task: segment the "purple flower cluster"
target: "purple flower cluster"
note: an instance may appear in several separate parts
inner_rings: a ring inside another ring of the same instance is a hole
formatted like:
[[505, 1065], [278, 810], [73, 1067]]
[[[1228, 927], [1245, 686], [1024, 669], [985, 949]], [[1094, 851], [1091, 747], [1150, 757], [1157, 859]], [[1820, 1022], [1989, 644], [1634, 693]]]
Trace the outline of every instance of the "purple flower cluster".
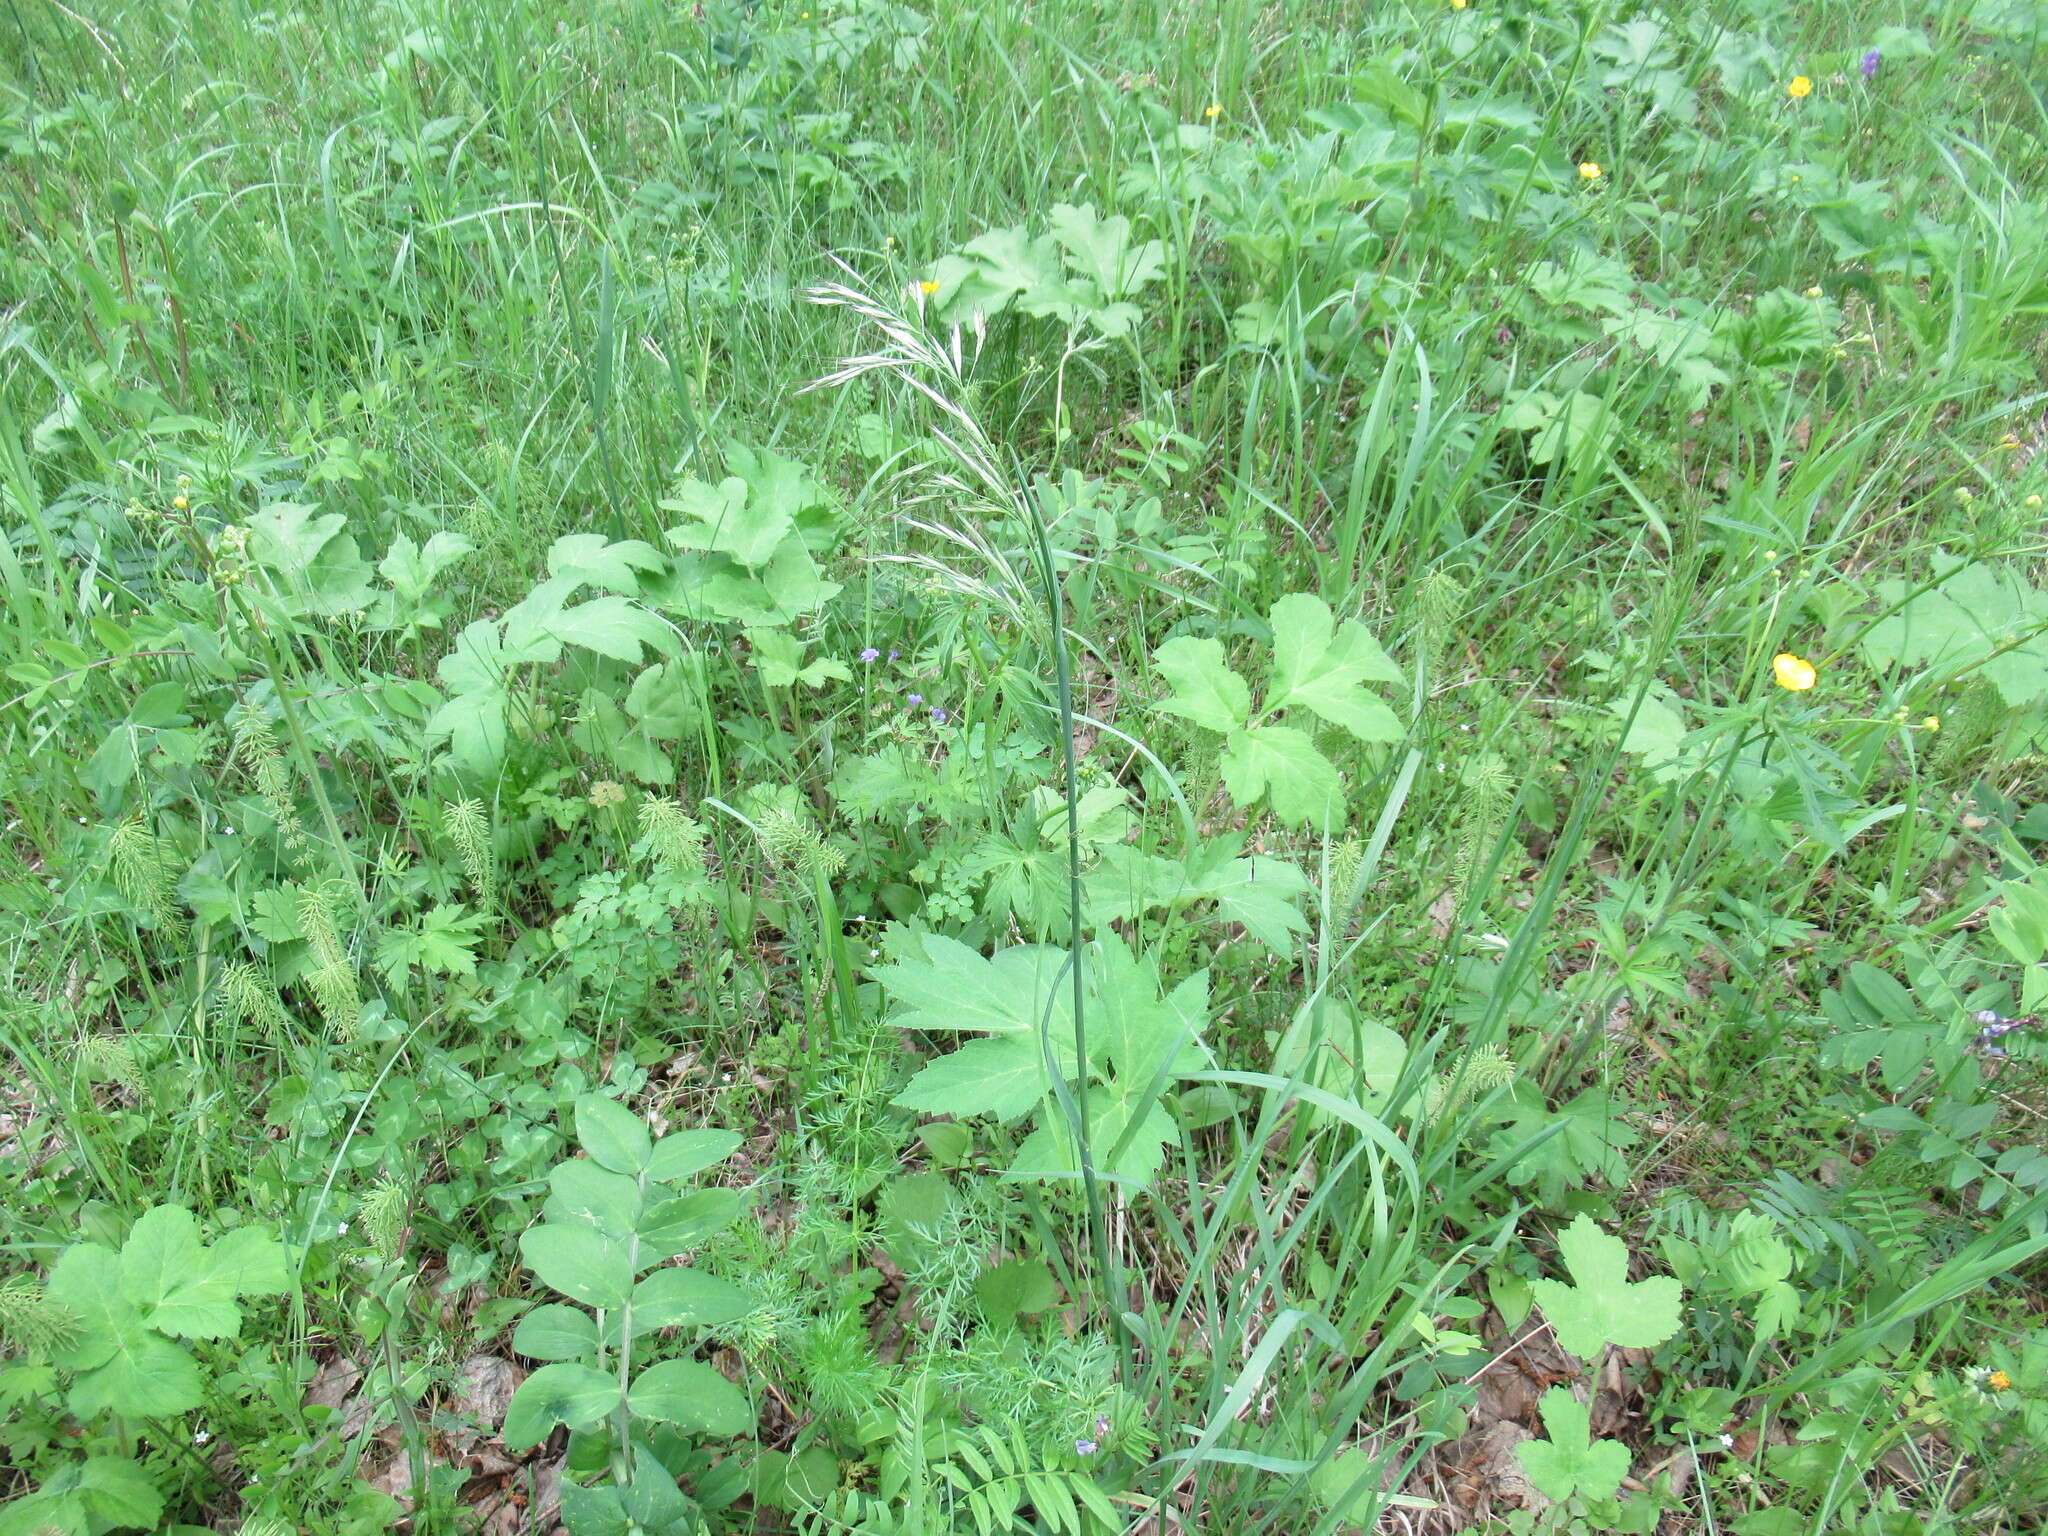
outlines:
[[[900, 651], [891, 648], [885, 655], [878, 647], [870, 645], [857, 652], [857, 659], [863, 666], [871, 666], [883, 659], [892, 664], [899, 659]], [[928, 712], [933, 725], [945, 725], [951, 718], [949, 712], [942, 707], [930, 707]], [[906, 706], [914, 709], [926, 707], [926, 697], [920, 692], [912, 691], [903, 696]]]
[[1860, 64], [1861, 72], [1866, 81], [1874, 79], [1880, 68], [1882, 60], [1880, 49], [1872, 48], [1863, 55]]

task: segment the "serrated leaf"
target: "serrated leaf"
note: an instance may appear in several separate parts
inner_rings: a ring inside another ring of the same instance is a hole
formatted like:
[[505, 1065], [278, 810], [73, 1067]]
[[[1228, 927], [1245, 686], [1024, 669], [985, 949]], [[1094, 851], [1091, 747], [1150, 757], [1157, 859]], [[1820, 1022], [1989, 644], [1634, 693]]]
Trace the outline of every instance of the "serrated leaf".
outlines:
[[795, 506], [772, 496], [753, 496], [746, 481], [734, 474], [714, 487], [696, 479], [683, 482], [675, 498], [661, 501], [662, 508], [683, 513], [689, 521], [668, 531], [669, 540], [680, 548], [726, 553], [747, 567], [763, 567], [795, 527]]
[[600, 534], [586, 532], [567, 535], [556, 540], [546, 555], [548, 575], [566, 577], [628, 596], [638, 592], [641, 572], [662, 572], [668, 564], [668, 557], [652, 545], [640, 540], [609, 541]]
[[1266, 797], [1283, 822], [1327, 828], [1341, 817], [1343, 789], [1335, 767], [1318, 751], [1307, 734], [1287, 726], [1262, 726], [1230, 734], [1221, 765], [1225, 786], [1238, 805], [1249, 807]]
[[1094, 286], [1103, 301], [1121, 299], [1165, 275], [1165, 248], [1158, 239], [1133, 243], [1130, 220], [1122, 215], [1100, 218], [1091, 204], [1076, 206], [1058, 202], [1051, 207], [1048, 221], [1051, 233], [1064, 252], [1069, 266]]
[[615, 1307], [626, 1301], [633, 1278], [633, 1262], [624, 1244], [590, 1227], [546, 1224], [528, 1229], [520, 1238], [520, 1249], [527, 1264], [543, 1282], [572, 1299], [594, 1307]]
[[1170, 697], [1159, 702], [1158, 708], [1214, 730], [1227, 732], [1241, 729], [1250, 719], [1250, 690], [1244, 679], [1229, 668], [1222, 643], [1212, 638], [1178, 637], [1155, 650], [1153, 664], [1174, 691]]
[[517, 1453], [539, 1444], [559, 1423], [579, 1432], [595, 1428], [618, 1405], [620, 1395], [618, 1378], [584, 1364], [565, 1362], [544, 1365], [521, 1384], [508, 1404], [500, 1434], [507, 1449]]
[[79, 1420], [89, 1420], [105, 1412], [131, 1417], [158, 1417], [181, 1413], [202, 1404], [205, 1387], [196, 1361], [184, 1350], [133, 1319], [117, 1331], [111, 1354], [102, 1365], [74, 1377], [68, 1399], [70, 1410]]
[[1635, 1284], [1627, 1281], [1628, 1251], [1622, 1240], [1604, 1233], [1591, 1217], [1581, 1213], [1558, 1238], [1559, 1250], [1572, 1277], [1572, 1284], [1537, 1278], [1530, 1283], [1561, 1347], [1587, 1360], [1596, 1360], [1607, 1343], [1630, 1348], [1650, 1348], [1670, 1338], [1679, 1329], [1682, 1288], [1677, 1280], [1661, 1276]]
[[599, 1094], [584, 1094], [575, 1101], [574, 1114], [579, 1144], [600, 1166], [622, 1174], [638, 1176], [648, 1167], [652, 1153], [652, 1137], [645, 1123], [614, 1100]]
[[1561, 1502], [1576, 1495], [1592, 1499], [1611, 1499], [1628, 1473], [1631, 1458], [1626, 1446], [1614, 1440], [1591, 1440], [1590, 1415], [1586, 1405], [1579, 1403], [1568, 1388], [1552, 1387], [1541, 1400], [1540, 1407], [1548, 1439], [1523, 1441], [1516, 1452], [1535, 1487], [1549, 1498]]
[[1037, 1041], [1014, 1034], [973, 1040], [925, 1065], [891, 1102], [898, 1107], [926, 1114], [962, 1117], [988, 1113], [1006, 1121], [1016, 1119], [1033, 1109], [1049, 1087]]
[[628, 1404], [636, 1416], [672, 1424], [694, 1434], [738, 1435], [754, 1427], [755, 1415], [745, 1396], [711, 1366], [692, 1360], [669, 1360], [646, 1369], [633, 1381]]
[[624, 596], [607, 595], [559, 612], [547, 622], [546, 632], [562, 643], [576, 645], [619, 661], [637, 665], [643, 658], [643, 646], [662, 654], [674, 651], [675, 633], [660, 618]]
[[1070, 1061], [1072, 1033], [1071, 994], [1066, 952], [1046, 945], [1013, 945], [986, 959], [958, 940], [928, 933], [913, 941], [917, 948], [899, 947], [895, 959], [872, 972], [890, 998], [902, 1010], [893, 1021], [900, 1029], [1036, 1033], [1047, 1016], [1056, 1041], [1065, 1041]]
[[1274, 639], [1271, 683], [1263, 708], [1270, 711], [1304, 707], [1366, 742], [1400, 741], [1406, 733], [1389, 706], [1363, 688], [1366, 682], [1400, 683], [1401, 673], [1363, 624], [1351, 619], [1337, 625], [1327, 604], [1314, 595], [1302, 593], [1281, 598], [1269, 612]]

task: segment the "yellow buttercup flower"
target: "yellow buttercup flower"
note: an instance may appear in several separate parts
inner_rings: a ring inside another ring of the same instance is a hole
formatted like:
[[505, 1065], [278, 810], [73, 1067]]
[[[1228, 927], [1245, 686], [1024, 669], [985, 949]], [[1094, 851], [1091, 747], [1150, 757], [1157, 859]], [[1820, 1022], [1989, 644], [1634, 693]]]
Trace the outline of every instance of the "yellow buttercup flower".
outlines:
[[1986, 1379], [1986, 1385], [1993, 1391], [2004, 1391], [2009, 1390], [2012, 1384], [2009, 1376], [2003, 1370], [1993, 1370]]
[[1808, 286], [1804, 295], [1810, 299], [1819, 299], [1825, 296], [1823, 288], [1818, 285]]
[[1581, 163], [1578, 167], [1578, 173], [1581, 178], [1589, 182], [1596, 181], [1600, 179], [1604, 173], [1602, 167], [1596, 162], [1589, 161]]
[[1817, 672], [1812, 663], [1790, 652], [1777, 655], [1773, 661], [1773, 675], [1778, 686], [1789, 691], [1805, 691], [1813, 688], [1817, 680]]
[[2039, 493], [2029, 495], [2023, 499], [2023, 505], [2030, 508], [2040, 508], [2043, 504], [2043, 498]]
[[1803, 75], [1799, 75], [1792, 78], [1788, 83], [1786, 89], [1789, 96], [1795, 99], [1803, 99], [1811, 94], [1813, 87], [1813, 83], [1810, 78]]
[[1938, 732], [1941, 724], [1939, 717], [1935, 715], [1930, 715], [1921, 722], [1923, 729], [1932, 732]]
[[920, 280], [918, 287], [921, 294], [928, 296], [935, 295], [939, 290], [941, 285], [938, 280], [932, 279]]
[[1219, 117], [1223, 110], [1220, 104], [1213, 103], [1204, 110], [1204, 118], [1213, 120]]
[[1450, 0], [1451, 9], [1461, 11], [1467, 8], [1468, 0]]

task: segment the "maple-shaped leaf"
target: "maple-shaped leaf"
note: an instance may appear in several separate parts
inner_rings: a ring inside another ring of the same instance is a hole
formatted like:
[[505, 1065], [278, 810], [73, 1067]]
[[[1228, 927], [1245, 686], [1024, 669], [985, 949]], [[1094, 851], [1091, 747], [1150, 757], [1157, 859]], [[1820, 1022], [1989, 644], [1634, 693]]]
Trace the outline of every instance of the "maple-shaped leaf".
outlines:
[[1158, 708], [1214, 730], [1226, 732], [1242, 728], [1250, 718], [1250, 697], [1248, 684], [1226, 664], [1224, 645], [1215, 639], [1182, 637], [1168, 641], [1154, 652], [1154, 665], [1173, 690], [1172, 696], [1160, 702]]
[[926, 1114], [946, 1114], [957, 1118], [987, 1113], [1005, 1121], [1017, 1119], [1035, 1107], [1047, 1091], [1048, 1082], [1038, 1042], [1022, 1034], [978, 1038], [924, 1066], [891, 1102], [898, 1107]]
[[1246, 806], [1268, 794], [1274, 811], [1285, 822], [1327, 828], [1337, 820], [1343, 804], [1342, 783], [1334, 766], [1317, 749], [1308, 735], [1291, 727], [1271, 725], [1231, 732], [1221, 764], [1222, 777], [1233, 799]]
[[1537, 1278], [1530, 1284], [1562, 1347], [1585, 1359], [1595, 1360], [1607, 1343], [1629, 1348], [1650, 1348], [1666, 1340], [1679, 1330], [1682, 1287], [1675, 1278], [1659, 1277], [1632, 1284], [1627, 1278], [1628, 1249], [1620, 1239], [1604, 1233], [1591, 1217], [1581, 1213], [1559, 1237], [1558, 1248], [1572, 1277], [1572, 1283]]
[[1401, 673], [1363, 624], [1351, 619], [1337, 625], [1327, 604], [1312, 594], [1283, 596], [1269, 611], [1274, 641], [1270, 688], [1263, 704], [1267, 712], [1303, 707], [1366, 742], [1399, 742], [1406, 733], [1392, 709], [1362, 686], [1367, 682], [1400, 683]]
[[1560, 1503], [1576, 1494], [1586, 1498], [1611, 1499], [1629, 1470], [1630, 1456], [1627, 1447], [1618, 1441], [1591, 1439], [1589, 1410], [1565, 1387], [1552, 1387], [1541, 1400], [1540, 1408], [1548, 1439], [1523, 1441], [1516, 1452], [1536, 1489]]
[[1053, 237], [1064, 251], [1069, 267], [1093, 285], [1104, 300], [1121, 299], [1165, 275], [1165, 248], [1158, 240], [1132, 242], [1130, 219], [1118, 214], [1103, 220], [1091, 204], [1075, 206], [1057, 202], [1050, 211], [1049, 223]]

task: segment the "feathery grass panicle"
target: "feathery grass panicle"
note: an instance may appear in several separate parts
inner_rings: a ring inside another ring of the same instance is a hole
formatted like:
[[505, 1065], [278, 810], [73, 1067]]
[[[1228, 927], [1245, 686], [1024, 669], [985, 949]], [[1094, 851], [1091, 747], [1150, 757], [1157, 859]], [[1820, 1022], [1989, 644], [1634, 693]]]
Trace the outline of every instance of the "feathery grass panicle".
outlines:
[[125, 900], [140, 913], [151, 927], [172, 931], [180, 930], [184, 922], [174, 899], [177, 876], [174, 847], [150, 828], [144, 812], [138, 809], [117, 825], [110, 843], [111, 867], [115, 885]]
[[335, 918], [334, 899], [326, 885], [301, 885], [296, 905], [301, 927], [316, 962], [306, 978], [320, 1012], [337, 1039], [348, 1041], [354, 1039], [360, 1016], [361, 999], [354, 968], [349, 962]]
[[639, 807], [639, 820], [642, 836], [635, 848], [636, 855], [651, 858], [674, 873], [701, 873], [705, 866], [704, 849], [707, 833], [676, 800], [648, 797]]
[[497, 901], [497, 867], [489, 818], [483, 803], [478, 799], [472, 797], [457, 800], [443, 809], [443, 826], [460, 859], [479, 905], [486, 910], [494, 908]]
[[297, 851], [305, 846], [306, 837], [293, 796], [290, 763], [270, 730], [268, 723], [255, 714], [245, 711], [236, 721], [232, 754], [245, 767], [286, 848]]
[[0, 1283], [0, 1337], [32, 1360], [44, 1360], [65, 1347], [75, 1335], [82, 1321], [78, 1311], [49, 1295], [44, 1286], [30, 1276], [17, 1276]]

